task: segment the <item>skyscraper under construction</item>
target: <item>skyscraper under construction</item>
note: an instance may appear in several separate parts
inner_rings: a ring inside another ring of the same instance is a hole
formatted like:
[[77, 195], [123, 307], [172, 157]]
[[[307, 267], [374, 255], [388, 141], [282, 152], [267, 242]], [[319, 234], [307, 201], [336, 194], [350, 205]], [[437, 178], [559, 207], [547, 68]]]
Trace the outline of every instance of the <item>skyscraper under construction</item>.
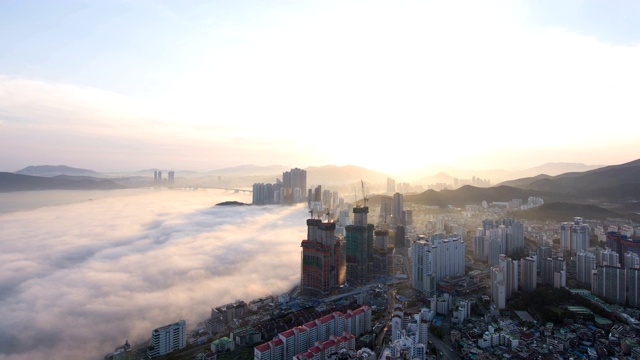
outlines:
[[367, 223], [368, 206], [361, 207], [357, 206], [353, 208], [354, 220], [353, 225], [346, 226], [346, 234], [345, 238], [346, 246], [346, 280], [348, 285], [355, 286], [366, 284], [371, 279], [373, 267], [373, 249], [374, 225]]
[[314, 219], [312, 218], [307, 220], [308, 231], [306, 240], [303, 240], [301, 244], [302, 250], [301, 273], [301, 291], [303, 295], [314, 296], [328, 295], [331, 291], [336, 289], [345, 283], [346, 272], [345, 265], [345, 252], [344, 242], [335, 236], [336, 223], [330, 222], [324, 222], [320, 219]]

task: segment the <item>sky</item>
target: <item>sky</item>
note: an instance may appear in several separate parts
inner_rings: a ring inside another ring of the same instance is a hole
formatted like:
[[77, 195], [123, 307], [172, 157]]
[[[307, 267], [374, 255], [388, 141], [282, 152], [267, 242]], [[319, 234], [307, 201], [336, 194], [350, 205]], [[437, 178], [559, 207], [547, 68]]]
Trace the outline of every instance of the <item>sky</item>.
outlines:
[[121, 190], [105, 192], [65, 192], [65, 199], [75, 199], [73, 203], [61, 204], [58, 191], [28, 192], [3, 195], [5, 201], [16, 205], [15, 209], [3, 208], [0, 214], [0, 335], [0, 360], [55, 359], [100, 359], [128, 340], [133, 346], [146, 343], [153, 329], [185, 319], [189, 333], [210, 316], [211, 309], [238, 300], [250, 301], [256, 298], [288, 292], [300, 279], [300, 242], [306, 235], [307, 210], [303, 207], [257, 206], [216, 207], [212, 205], [225, 200], [250, 201], [252, 196], [213, 190]]
[[151, 168], [204, 171], [249, 164], [301, 167], [328, 165], [355, 165], [389, 173], [440, 164], [469, 169], [524, 169], [550, 162], [572, 162], [588, 164], [619, 164], [640, 158], [637, 141], [640, 130], [640, 66], [640, 3], [631, 0], [359, 1], [304, 0], [250, 1], [105, 1], [0, 0], [0, 171], [17, 171], [29, 165], [66, 165], [100, 171], [133, 171]]

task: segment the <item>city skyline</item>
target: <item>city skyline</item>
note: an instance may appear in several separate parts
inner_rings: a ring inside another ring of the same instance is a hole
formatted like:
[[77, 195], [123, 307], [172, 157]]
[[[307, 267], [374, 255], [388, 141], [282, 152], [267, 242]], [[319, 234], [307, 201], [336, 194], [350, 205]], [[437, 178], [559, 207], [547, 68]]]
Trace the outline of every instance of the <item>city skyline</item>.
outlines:
[[100, 171], [130, 171], [148, 168], [210, 170], [247, 164], [300, 166], [357, 165], [389, 174], [439, 164], [478, 169], [521, 169], [552, 162], [616, 165], [640, 158], [640, 154], [629, 149], [640, 129], [637, 106], [640, 52], [640, 25], [634, 22], [640, 8], [631, 2], [523, 1], [402, 2], [249, 1], [229, 3], [192, 1], [187, 4], [175, 2], [7, 2], [0, 4], [0, 31], [7, 35], [0, 37], [0, 117], [0, 171], [15, 171], [30, 165], [61, 164]]

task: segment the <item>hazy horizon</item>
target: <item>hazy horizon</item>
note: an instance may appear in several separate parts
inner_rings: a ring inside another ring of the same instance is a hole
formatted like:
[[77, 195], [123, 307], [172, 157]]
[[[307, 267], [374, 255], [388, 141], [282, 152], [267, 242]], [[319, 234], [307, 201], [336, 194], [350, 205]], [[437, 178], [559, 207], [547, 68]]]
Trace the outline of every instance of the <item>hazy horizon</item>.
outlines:
[[[183, 319], [187, 320], [188, 330], [195, 329], [198, 323], [209, 317], [211, 308], [240, 299], [247, 301], [287, 291], [300, 280], [300, 241], [305, 237], [307, 212], [305, 206], [213, 206], [224, 199], [250, 202], [251, 196], [212, 190], [178, 190], [139, 189], [100, 191], [44, 191], [3, 194], [6, 198], [19, 197], [23, 202], [13, 202], [15, 209], [0, 208], [0, 313], [0, 359], [15, 360], [55, 357], [69, 359], [100, 359], [128, 340], [133, 346], [150, 338], [152, 329]], [[59, 193], [63, 193], [68, 203], [62, 203]]]
[[640, 110], [635, 103], [640, 96], [640, 23], [634, 21], [640, 14], [640, 6], [627, 2], [505, 0], [440, 2], [424, 1], [389, 2], [379, 1], [250, 1], [228, 3], [204, 1], [87, 2], [25, 1], [0, 3], [0, 44], [4, 50], [0, 60], [0, 171], [14, 171], [30, 165], [61, 164], [98, 171], [131, 171], [148, 168], [210, 170], [246, 164], [306, 167], [330, 164], [359, 166], [389, 174], [439, 164], [469, 169], [528, 168], [551, 162], [594, 164], [620, 164], [640, 158], [640, 152], [630, 149], [640, 131]]

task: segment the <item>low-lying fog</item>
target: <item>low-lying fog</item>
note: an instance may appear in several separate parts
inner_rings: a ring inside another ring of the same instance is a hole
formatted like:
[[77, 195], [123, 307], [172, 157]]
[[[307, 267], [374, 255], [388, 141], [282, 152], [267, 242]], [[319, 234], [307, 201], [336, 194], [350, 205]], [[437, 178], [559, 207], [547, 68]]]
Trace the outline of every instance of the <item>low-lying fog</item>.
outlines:
[[292, 207], [270, 206], [213, 206], [221, 201], [234, 200], [251, 203], [251, 195], [227, 193], [221, 190], [166, 190], [105, 191], [101, 192], [37, 192], [0, 194], [3, 205], [0, 217], [0, 359], [35, 359], [39, 358], [100, 359], [127, 340], [134, 346], [147, 340], [154, 328], [185, 318], [189, 331], [210, 315], [210, 308], [240, 299], [248, 301], [261, 296], [285, 292], [299, 281], [300, 242], [306, 234], [306, 208], [302, 205]]

